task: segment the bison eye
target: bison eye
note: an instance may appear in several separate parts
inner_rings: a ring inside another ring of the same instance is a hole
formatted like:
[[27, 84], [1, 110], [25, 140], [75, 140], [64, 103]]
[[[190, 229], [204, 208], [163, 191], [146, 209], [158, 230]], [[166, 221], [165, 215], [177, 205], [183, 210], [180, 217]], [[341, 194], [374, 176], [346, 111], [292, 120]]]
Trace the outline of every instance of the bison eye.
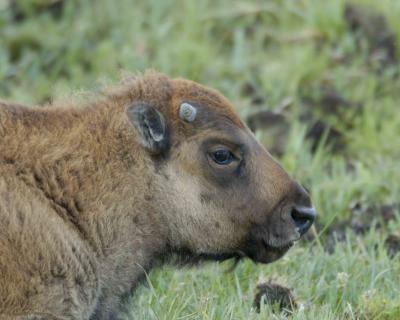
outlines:
[[220, 165], [227, 165], [231, 163], [235, 158], [234, 156], [229, 150], [225, 149], [220, 149], [211, 153], [211, 157], [213, 160], [215, 162]]

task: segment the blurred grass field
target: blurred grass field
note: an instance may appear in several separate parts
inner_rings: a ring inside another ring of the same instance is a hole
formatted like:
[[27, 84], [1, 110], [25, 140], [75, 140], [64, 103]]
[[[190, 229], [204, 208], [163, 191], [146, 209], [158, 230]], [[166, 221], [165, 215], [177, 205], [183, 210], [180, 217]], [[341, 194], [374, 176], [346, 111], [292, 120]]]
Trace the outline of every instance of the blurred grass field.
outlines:
[[[148, 274], [147, 286], [140, 288], [128, 303], [126, 319], [157, 319], [161, 320], [212, 319], [400, 319], [400, 254], [395, 254], [400, 242], [399, 202], [400, 194], [400, 1], [388, 0], [354, 0], [355, 8], [364, 8], [360, 12], [347, 11], [345, 0], [197, 1], [150, 0], [146, 1], [89, 1], [32, 0], [14, 1], [0, 0], [0, 97], [11, 101], [35, 105], [87, 91], [98, 92], [107, 83], [118, 80], [122, 70], [137, 72], [153, 68], [173, 76], [188, 78], [218, 89], [233, 102], [243, 119], [255, 119], [256, 134], [294, 177], [303, 183], [310, 191], [319, 216], [315, 235], [296, 245], [282, 260], [270, 265], [255, 265], [248, 261], [242, 262], [230, 273], [231, 262], [207, 264], [198, 268], [176, 270], [172, 265]], [[257, 313], [252, 305], [257, 283], [271, 278], [292, 288], [300, 307], [291, 314], [266, 305]], [[280, 121], [270, 126], [262, 122], [274, 116]], [[387, 249], [389, 236], [395, 241], [391, 252]]]

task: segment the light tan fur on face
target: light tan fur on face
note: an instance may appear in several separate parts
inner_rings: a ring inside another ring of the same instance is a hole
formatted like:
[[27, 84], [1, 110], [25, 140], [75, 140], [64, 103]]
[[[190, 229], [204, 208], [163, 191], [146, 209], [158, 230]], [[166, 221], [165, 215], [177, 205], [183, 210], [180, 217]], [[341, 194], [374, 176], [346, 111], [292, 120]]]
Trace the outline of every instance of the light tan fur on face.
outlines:
[[171, 236], [171, 242], [180, 248], [186, 248], [198, 254], [205, 253], [219, 253], [227, 251], [233, 251], [238, 245], [245, 235], [247, 229], [237, 225], [229, 218], [229, 212], [224, 212], [223, 208], [219, 207], [214, 203], [202, 203], [200, 199], [204, 184], [202, 187], [202, 181], [191, 174], [184, 171], [177, 171], [175, 167], [171, 166], [165, 171], [171, 176], [170, 181], [169, 188], [164, 191], [166, 201], [168, 208], [165, 212], [168, 216], [167, 220], [170, 224]]
[[[33, 108], [0, 102], [0, 319], [113, 319], [121, 308], [121, 300], [135, 287], [146, 272], [179, 250], [195, 254], [217, 254], [237, 251], [254, 225], [268, 221], [268, 215], [281, 198], [292, 192], [293, 182], [252, 137], [227, 100], [215, 91], [186, 80], [170, 78], [150, 71], [143, 76], [129, 79], [100, 98], [77, 105], [64, 102], [56, 105]], [[217, 186], [205, 174], [206, 167], [198, 162], [198, 149], [202, 141], [211, 135], [220, 135], [227, 126], [253, 144], [248, 170], [254, 173], [253, 186], [244, 197], [247, 202], [238, 202], [232, 198], [233, 193]], [[154, 106], [165, 118], [171, 144], [169, 152], [163, 158], [150, 155], [140, 143], [138, 134], [129, 121], [126, 110], [129, 105], [139, 101]], [[207, 117], [199, 110], [193, 123], [188, 123], [179, 118], [179, 107], [183, 101], [192, 101], [207, 107]], [[211, 201], [205, 191], [210, 191], [215, 196]]]

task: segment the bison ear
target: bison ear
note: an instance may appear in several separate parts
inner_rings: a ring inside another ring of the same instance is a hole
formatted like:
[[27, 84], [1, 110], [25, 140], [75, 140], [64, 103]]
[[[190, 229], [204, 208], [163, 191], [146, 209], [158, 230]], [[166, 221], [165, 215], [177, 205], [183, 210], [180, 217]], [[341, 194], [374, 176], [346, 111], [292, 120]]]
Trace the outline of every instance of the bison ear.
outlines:
[[139, 133], [142, 145], [152, 153], [155, 154], [160, 154], [166, 151], [169, 146], [169, 140], [168, 142], [166, 123], [164, 117], [155, 107], [140, 103], [130, 105], [127, 109], [127, 114], [130, 121]]

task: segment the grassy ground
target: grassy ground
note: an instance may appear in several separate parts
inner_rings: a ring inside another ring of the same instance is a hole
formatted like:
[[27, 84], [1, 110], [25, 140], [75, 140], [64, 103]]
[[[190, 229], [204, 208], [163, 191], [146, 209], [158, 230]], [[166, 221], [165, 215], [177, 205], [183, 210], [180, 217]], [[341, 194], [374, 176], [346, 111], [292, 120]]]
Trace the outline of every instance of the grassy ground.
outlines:
[[[258, 121], [255, 126], [259, 138], [273, 151], [286, 169], [309, 189], [320, 215], [317, 230], [318, 236], [298, 244], [282, 260], [270, 265], [255, 265], [250, 262], [242, 262], [231, 272], [227, 272], [231, 263], [209, 264], [200, 268], [177, 270], [167, 267], [149, 274], [147, 287], [141, 288], [133, 300], [126, 319], [263, 319], [267, 318], [318, 319], [400, 319], [400, 254], [390, 258], [385, 241], [389, 234], [395, 242], [400, 231], [398, 204], [400, 200], [400, 96], [399, 65], [400, 49], [396, 52], [393, 42], [400, 48], [400, 2], [391, 0], [360, 0], [352, 2], [370, 8], [361, 12], [351, 9], [345, 14], [345, 2], [340, 0], [221, 1], [174, 1], [170, 0], [128, 1], [57, 1], [49, 8], [49, 0], [16, 1], [20, 5], [12, 6], [5, 0], [0, 0], [0, 97], [23, 103], [38, 104], [85, 89], [96, 91], [109, 81], [117, 78], [122, 70], [138, 71], [154, 68], [170, 75], [186, 77], [219, 89], [233, 102], [244, 119], [256, 114], [255, 119], [278, 117], [275, 125], [265, 126], [265, 121]], [[279, 311], [277, 307], [263, 306], [259, 315], [252, 306], [257, 283], [271, 278], [292, 288], [300, 306], [292, 315]], [[379, 19], [372, 12], [384, 15]]]

